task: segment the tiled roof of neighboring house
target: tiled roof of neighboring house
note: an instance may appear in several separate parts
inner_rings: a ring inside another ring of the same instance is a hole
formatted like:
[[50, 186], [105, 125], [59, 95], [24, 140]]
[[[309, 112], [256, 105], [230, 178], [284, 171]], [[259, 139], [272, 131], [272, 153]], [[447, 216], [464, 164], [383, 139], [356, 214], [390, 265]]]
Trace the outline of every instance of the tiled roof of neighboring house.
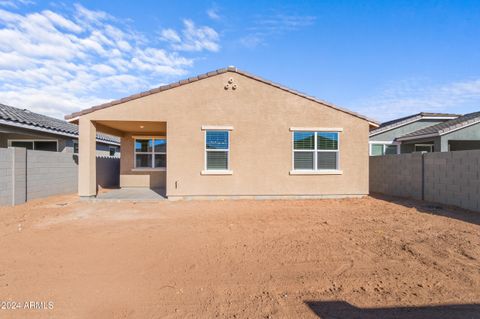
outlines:
[[454, 119], [418, 130], [400, 137], [396, 139], [400, 141], [403, 140], [414, 139], [418, 138], [443, 135], [455, 130], [459, 129], [475, 124], [480, 123], [480, 112], [476, 112], [472, 113], [469, 113]]
[[342, 108], [303, 93], [294, 90], [243, 71], [239, 70], [235, 67], [230, 66], [230, 67], [220, 69], [176, 82], [133, 95], [96, 106], [65, 116], [65, 119], [72, 120], [80, 116], [88, 114], [98, 110], [106, 108], [149, 95], [174, 88], [183, 85], [228, 72], [233, 72], [275, 87], [288, 92], [335, 109], [365, 120], [376, 126], [380, 125], [377, 121], [368, 118], [364, 116], [346, 109]]
[[462, 116], [458, 114], [442, 113], [436, 113], [422, 112], [416, 114], [397, 119], [389, 121], [383, 123], [377, 128], [370, 131], [370, 137], [402, 126], [423, 119], [436, 119], [434, 118], [442, 119], [440, 118], [447, 119], [453, 119]]
[[[65, 121], [29, 111], [29, 110], [18, 108], [2, 104], [0, 104], [0, 124], [17, 124], [17, 126], [21, 126], [27, 129], [48, 131], [55, 134], [70, 136], [78, 136], [78, 126], [74, 124]], [[120, 138], [100, 133], [97, 136], [97, 140], [107, 143], [120, 144]]]

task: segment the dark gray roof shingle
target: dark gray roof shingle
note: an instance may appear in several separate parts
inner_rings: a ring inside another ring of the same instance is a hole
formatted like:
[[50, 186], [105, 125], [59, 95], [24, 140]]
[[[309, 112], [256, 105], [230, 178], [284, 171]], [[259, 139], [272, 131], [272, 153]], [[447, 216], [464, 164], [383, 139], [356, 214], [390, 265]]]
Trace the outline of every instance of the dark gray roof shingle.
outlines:
[[457, 117], [462, 116], [458, 114], [442, 113], [437, 113], [422, 112], [408, 116], [385, 122], [384, 122], [377, 128], [370, 131], [370, 136], [372, 136], [401, 126], [425, 118], [434, 118]]
[[476, 123], [480, 123], [480, 112], [473, 112], [448, 121], [427, 127], [410, 133], [396, 139], [399, 140], [423, 136], [428, 135], [442, 135], [452, 130], [457, 129]]
[[[32, 129], [38, 128], [41, 129], [47, 129], [55, 132], [61, 135], [73, 135], [78, 136], [78, 126], [69, 122], [51, 117], [29, 111], [29, 110], [18, 108], [2, 104], [0, 104], [0, 119], [9, 122], [27, 125]], [[96, 138], [107, 143], [120, 143], [120, 138], [109, 135], [98, 133]]]

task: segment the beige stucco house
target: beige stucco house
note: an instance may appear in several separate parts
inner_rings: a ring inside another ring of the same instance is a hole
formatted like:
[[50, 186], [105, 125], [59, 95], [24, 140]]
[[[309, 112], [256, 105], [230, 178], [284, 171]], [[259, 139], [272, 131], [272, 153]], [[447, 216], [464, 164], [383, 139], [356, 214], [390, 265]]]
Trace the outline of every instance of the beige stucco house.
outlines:
[[265, 197], [269, 198], [359, 196], [368, 194], [368, 147], [369, 127], [379, 125], [365, 117], [238, 70], [234, 67], [228, 67], [68, 115], [65, 119], [80, 124], [79, 196], [95, 196], [97, 192], [95, 161], [95, 134], [99, 132], [120, 136], [122, 150], [120, 176], [120, 187], [163, 188], [168, 199], [193, 198]]

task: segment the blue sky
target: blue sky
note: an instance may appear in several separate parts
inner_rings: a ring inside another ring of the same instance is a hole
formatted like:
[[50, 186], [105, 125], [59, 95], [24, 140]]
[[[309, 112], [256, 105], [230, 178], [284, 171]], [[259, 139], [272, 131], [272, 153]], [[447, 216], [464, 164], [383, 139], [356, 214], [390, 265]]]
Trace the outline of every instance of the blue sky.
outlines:
[[27, 108], [56, 117], [113, 99], [122, 97], [187, 77], [231, 65], [381, 121], [422, 111], [467, 113], [480, 110], [480, 1], [257, 1], [253, 2], [231, 1], [88, 1], [69, 2], [15, 0], [0, 0], [0, 103]]

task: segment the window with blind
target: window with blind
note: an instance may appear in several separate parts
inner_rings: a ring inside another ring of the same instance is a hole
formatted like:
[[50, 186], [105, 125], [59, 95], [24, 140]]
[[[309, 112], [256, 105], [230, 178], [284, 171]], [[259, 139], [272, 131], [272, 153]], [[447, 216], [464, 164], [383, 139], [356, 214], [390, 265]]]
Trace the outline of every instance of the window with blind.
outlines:
[[155, 168], [157, 169], [166, 168], [166, 138], [146, 138], [144, 139], [135, 139], [135, 168]]
[[339, 153], [338, 142], [338, 132], [302, 132], [293, 132], [293, 164], [294, 170], [307, 170], [311, 171], [332, 170], [338, 170], [338, 157]]
[[205, 133], [205, 153], [205, 170], [229, 170], [229, 131], [217, 130], [206, 130]]

